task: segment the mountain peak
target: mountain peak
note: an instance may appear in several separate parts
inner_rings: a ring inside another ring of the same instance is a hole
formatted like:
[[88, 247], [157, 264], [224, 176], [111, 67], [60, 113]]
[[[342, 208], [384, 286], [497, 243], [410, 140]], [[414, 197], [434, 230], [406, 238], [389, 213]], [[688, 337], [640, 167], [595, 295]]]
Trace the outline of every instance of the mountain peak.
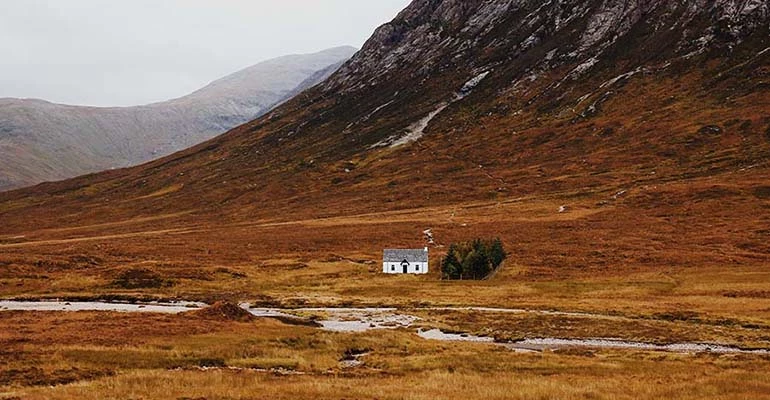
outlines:
[[548, 47], [549, 62], [587, 61], [601, 56], [624, 39], [631, 31], [646, 31], [651, 40], [663, 40], [655, 51], [664, 57], [687, 56], [713, 49], [732, 48], [757, 31], [767, 33], [768, 3], [762, 0], [692, 0], [680, 1], [658, 0], [549, 1], [507, 0], [415, 0], [391, 22], [379, 27], [357, 55], [326, 85], [334, 90], [355, 91], [389, 79], [391, 75], [402, 75], [406, 68], [410, 77], [428, 74], [435, 68], [476, 68], [504, 57], [510, 60], [542, 52], [543, 47]]
[[349, 59], [356, 51], [354, 47], [344, 46], [329, 49], [311, 54], [298, 54], [288, 55], [264, 61], [241, 70], [215, 81], [201, 89], [188, 96], [195, 98], [216, 97], [247, 98], [251, 94], [262, 91], [287, 92], [297, 86], [297, 82], [301, 82], [313, 73], [340, 61]]

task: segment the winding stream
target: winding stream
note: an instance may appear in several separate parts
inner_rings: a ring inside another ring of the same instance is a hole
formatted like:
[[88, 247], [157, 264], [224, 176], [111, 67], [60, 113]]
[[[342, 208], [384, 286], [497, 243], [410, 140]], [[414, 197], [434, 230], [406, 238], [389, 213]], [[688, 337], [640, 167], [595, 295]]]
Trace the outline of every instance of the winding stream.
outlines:
[[[510, 342], [497, 342], [491, 337], [469, 335], [443, 332], [437, 329], [420, 330], [416, 334], [424, 339], [451, 342], [462, 342], [485, 343], [501, 346], [517, 352], [532, 352], [576, 348], [605, 349], [620, 349], [685, 353], [750, 354], [770, 355], [770, 349], [755, 349], [749, 350], [720, 344], [704, 343], [683, 343], [659, 344], [607, 338], [573, 339], [551, 338], [531, 338]], [[275, 318], [301, 318], [303, 314], [312, 314], [321, 317], [316, 320], [324, 330], [336, 332], [362, 332], [379, 329], [390, 329], [409, 328], [422, 319], [395, 308], [253, 308], [246, 304], [240, 305], [256, 317]], [[207, 304], [196, 302], [186, 302], [164, 303], [160, 302], [140, 303], [103, 302], [25, 301], [0, 301], [0, 311], [98, 311], [160, 313], [177, 314], [199, 309]], [[436, 311], [462, 311], [508, 313], [532, 313], [603, 318], [624, 318], [599, 314], [479, 307], [428, 307], [419, 310]]]
[[297, 314], [311, 313], [316, 314], [325, 314], [326, 318], [317, 320], [323, 330], [338, 332], [363, 332], [378, 329], [385, 329], [408, 328], [421, 319], [418, 317], [401, 313], [395, 308], [311, 308], [289, 309], [251, 308], [244, 304], [240, 304], [252, 314], [259, 317], [274, 317], [297, 318]]
[[143, 303], [103, 302], [77, 302], [55, 301], [0, 301], [0, 311], [97, 311], [157, 313], [176, 314], [202, 308], [207, 305], [203, 303], [193, 302], [176, 302], [172, 303], [152, 302]]
[[717, 344], [701, 343], [675, 343], [662, 345], [652, 343], [629, 341], [618, 339], [600, 339], [596, 338], [584, 339], [534, 338], [508, 342], [495, 342], [494, 338], [489, 337], [460, 334], [446, 333], [436, 329], [418, 331], [418, 335], [423, 338], [433, 340], [464, 342], [491, 343], [519, 352], [539, 352], [547, 350], [556, 350], [576, 348], [599, 349], [620, 349], [685, 353], [747, 354], [770, 355], [770, 349], [743, 349], [736, 347]]

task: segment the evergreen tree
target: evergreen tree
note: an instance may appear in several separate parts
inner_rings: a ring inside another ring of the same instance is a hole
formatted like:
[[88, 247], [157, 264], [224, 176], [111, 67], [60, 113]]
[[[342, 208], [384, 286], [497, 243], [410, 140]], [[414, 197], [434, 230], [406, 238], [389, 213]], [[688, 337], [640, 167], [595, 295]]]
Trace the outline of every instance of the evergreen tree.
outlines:
[[493, 240], [490, 246], [489, 253], [490, 260], [492, 264], [493, 269], [497, 269], [507, 257], [507, 255], [504, 250], [501, 240], [497, 238]]
[[497, 238], [493, 240], [486, 240], [476, 239], [472, 241], [451, 245], [446, 256], [442, 261], [441, 267], [444, 279], [484, 279], [497, 269], [507, 257], [500, 239]]
[[474, 249], [464, 258], [462, 262], [462, 266], [463, 276], [473, 279], [480, 279], [481, 268], [481, 264], [483, 264], [485, 259], [482, 253], [477, 251]]
[[457, 257], [456, 253], [456, 249], [455, 245], [451, 245], [446, 256], [442, 262], [442, 270], [443, 276], [447, 279], [460, 279], [461, 277], [462, 269], [461, 264]]
[[492, 268], [490, 260], [486, 246], [479, 254], [479, 258], [476, 264], [476, 279], [484, 279], [492, 272]]

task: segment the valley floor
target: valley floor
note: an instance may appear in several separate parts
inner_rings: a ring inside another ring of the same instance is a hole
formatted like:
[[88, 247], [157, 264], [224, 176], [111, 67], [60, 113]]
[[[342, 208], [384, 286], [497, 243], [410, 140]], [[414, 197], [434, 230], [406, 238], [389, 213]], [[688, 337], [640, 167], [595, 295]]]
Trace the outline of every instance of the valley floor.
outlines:
[[[262, 318], [248, 323], [187, 315], [8, 312], [0, 322], [4, 361], [0, 371], [0, 399], [286, 399], [308, 398], [329, 399], [432, 399], [439, 398], [506, 399], [558, 398], [563, 399], [653, 399], [662, 398], [695, 399], [768, 398], [770, 391], [770, 360], [767, 356], [745, 355], [685, 354], [661, 352], [575, 349], [540, 353], [516, 353], [489, 343], [449, 343], [424, 340], [405, 330], [384, 330], [361, 333], [334, 333]], [[360, 365], [346, 364], [347, 356], [360, 353]]]
[[[405, 309], [421, 318], [419, 327], [486, 335], [505, 341], [526, 338], [613, 338], [663, 344], [679, 342], [716, 343], [745, 348], [770, 348], [770, 274], [765, 236], [768, 220], [760, 212], [754, 219], [720, 205], [733, 188], [701, 181], [682, 191], [673, 186], [651, 191], [580, 196], [513, 199], [319, 219], [218, 222], [181, 214], [62, 229], [8, 228], [0, 237], [0, 296], [4, 299], [179, 299], [212, 303], [218, 300], [241, 301], [265, 307], [338, 306], [390, 306]], [[419, 338], [415, 328], [342, 334], [265, 318], [247, 322], [190, 315], [0, 311], [0, 399], [274, 399], [315, 398], [428, 399], [439, 398], [520, 399], [770, 398], [770, 357], [759, 354], [670, 353], [657, 351], [579, 348], [520, 354], [493, 344], [440, 342]], [[441, 254], [452, 241], [501, 236], [510, 255], [502, 270], [490, 281], [443, 282], [436, 271]], [[426, 276], [385, 276], [379, 273], [382, 248], [423, 246], [422, 230], [432, 228], [439, 245], [431, 250], [432, 273]], [[429, 306], [474, 306], [561, 311], [566, 313], [504, 313], [425, 309]], [[736, 194], [743, 210], [764, 210], [768, 200]], [[345, 358], [359, 352], [361, 365], [350, 365]]]

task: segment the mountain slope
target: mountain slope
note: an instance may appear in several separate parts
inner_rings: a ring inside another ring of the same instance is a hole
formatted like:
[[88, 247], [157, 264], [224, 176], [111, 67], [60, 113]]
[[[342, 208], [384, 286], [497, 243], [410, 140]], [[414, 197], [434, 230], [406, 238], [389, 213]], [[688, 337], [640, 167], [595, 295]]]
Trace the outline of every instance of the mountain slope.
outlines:
[[329, 68], [349, 58], [356, 50], [349, 47], [339, 47], [314, 54], [285, 56], [255, 65], [216, 81], [193, 93], [181, 98], [145, 106], [117, 108], [102, 108], [59, 105], [37, 100], [0, 99], [0, 175], [0, 191], [43, 181], [58, 180], [97, 171], [134, 165], [181, 150], [211, 138], [233, 127], [256, 118], [297, 92], [297, 86], [309, 87], [321, 81], [330, 73]]
[[[566, 200], [589, 199], [598, 209], [622, 200], [624, 217], [637, 211], [653, 222], [656, 204], [675, 206], [682, 215], [720, 215], [729, 221], [767, 206], [764, 196], [770, 156], [769, 28], [767, 3], [759, 1], [718, 0], [714, 1], [610, 0], [542, 2], [519, 0], [416, 0], [393, 21], [378, 29], [362, 50], [324, 83], [301, 94], [264, 116], [201, 145], [140, 167], [103, 173], [0, 195], [0, 214], [8, 234], [21, 231], [26, 216], [35, 215], [42, 228], [183, 214], [163, 223], [168, 226], [233, 221], [314, 218], [485, 201], [504, 202], [534, 196]], [[748, 230], [742, 240], [755, 240]]]

